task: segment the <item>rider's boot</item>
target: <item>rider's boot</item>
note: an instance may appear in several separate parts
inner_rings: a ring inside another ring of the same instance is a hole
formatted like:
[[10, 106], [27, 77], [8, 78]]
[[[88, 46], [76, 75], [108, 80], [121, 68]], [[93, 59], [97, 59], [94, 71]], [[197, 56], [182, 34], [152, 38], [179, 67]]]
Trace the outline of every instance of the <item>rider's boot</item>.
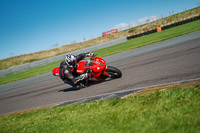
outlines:
[[78, 84], [74, 85], [74, 89], [81, 89], [85, 87], [85, 85], [83, 83], [79, 82]]

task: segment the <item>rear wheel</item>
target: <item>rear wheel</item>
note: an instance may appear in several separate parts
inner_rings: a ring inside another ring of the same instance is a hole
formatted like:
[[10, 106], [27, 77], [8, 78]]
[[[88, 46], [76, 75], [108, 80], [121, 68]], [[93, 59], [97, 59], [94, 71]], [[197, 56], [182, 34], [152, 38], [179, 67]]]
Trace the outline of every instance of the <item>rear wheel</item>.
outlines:
[[115, 79], [116, 78], [120, 78], [122, 76], [122, 72], [118, 69], [114, 67], [110, 66], [108, 66], [107, 70], [105, 71], [109, 73], [110, 78]]

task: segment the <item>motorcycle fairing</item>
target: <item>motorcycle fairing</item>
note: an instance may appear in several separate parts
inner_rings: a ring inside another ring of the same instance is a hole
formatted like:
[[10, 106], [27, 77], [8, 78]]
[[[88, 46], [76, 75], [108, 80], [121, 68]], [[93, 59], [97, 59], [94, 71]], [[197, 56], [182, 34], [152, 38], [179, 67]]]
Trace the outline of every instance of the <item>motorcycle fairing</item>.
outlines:
[[52, 72], [54, 76], [58, 76], [59, 78], [59, 67], [57, 67], [53, 69]]

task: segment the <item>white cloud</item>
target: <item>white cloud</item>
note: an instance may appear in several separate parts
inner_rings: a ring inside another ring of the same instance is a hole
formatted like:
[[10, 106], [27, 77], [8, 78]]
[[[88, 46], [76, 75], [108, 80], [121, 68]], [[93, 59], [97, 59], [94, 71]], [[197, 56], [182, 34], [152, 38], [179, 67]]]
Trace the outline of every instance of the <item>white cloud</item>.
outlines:
[[161, 18], [157, 16], [148, 16], [150, 17], [145, 17], [141, 19], [138, 20], [138, 25], [141, 25], [152, 22], [157, 20]]
[[130, 28], [138, 26], [138, 24], [137, 23], [133, 21], [133, 22], [130, 23]]
[[126, 23], [121, 23], [117, 25], [113, 28], [120, 30], [118, 31], [121, 31], [129, 28], [129, 25]]
[[155, 21], [161, 18], [162, 17], [156, 16], [148, 16], [150, 17], [145, 17], [140, 19], [136, 22], [133, 21], [129, 24], [125, 23], [121, 23], [115, 26], [114, 28], [118, 29], [120, 31], [125, 30], [129, 28], [135, 27], [139, 25], [141, 25]]

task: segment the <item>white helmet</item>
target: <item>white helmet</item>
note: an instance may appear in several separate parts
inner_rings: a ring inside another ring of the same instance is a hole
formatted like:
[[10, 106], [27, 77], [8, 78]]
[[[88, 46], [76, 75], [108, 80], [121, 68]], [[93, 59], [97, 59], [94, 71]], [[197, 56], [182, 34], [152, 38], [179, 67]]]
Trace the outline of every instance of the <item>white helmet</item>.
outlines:
[[65, 61], [69, 68], [70, 67], [71, 68], [75, 66], [76, 62], [76, 56], [72, 55], [73, 54], [69, 54], [67, 55], [66, 56]]

